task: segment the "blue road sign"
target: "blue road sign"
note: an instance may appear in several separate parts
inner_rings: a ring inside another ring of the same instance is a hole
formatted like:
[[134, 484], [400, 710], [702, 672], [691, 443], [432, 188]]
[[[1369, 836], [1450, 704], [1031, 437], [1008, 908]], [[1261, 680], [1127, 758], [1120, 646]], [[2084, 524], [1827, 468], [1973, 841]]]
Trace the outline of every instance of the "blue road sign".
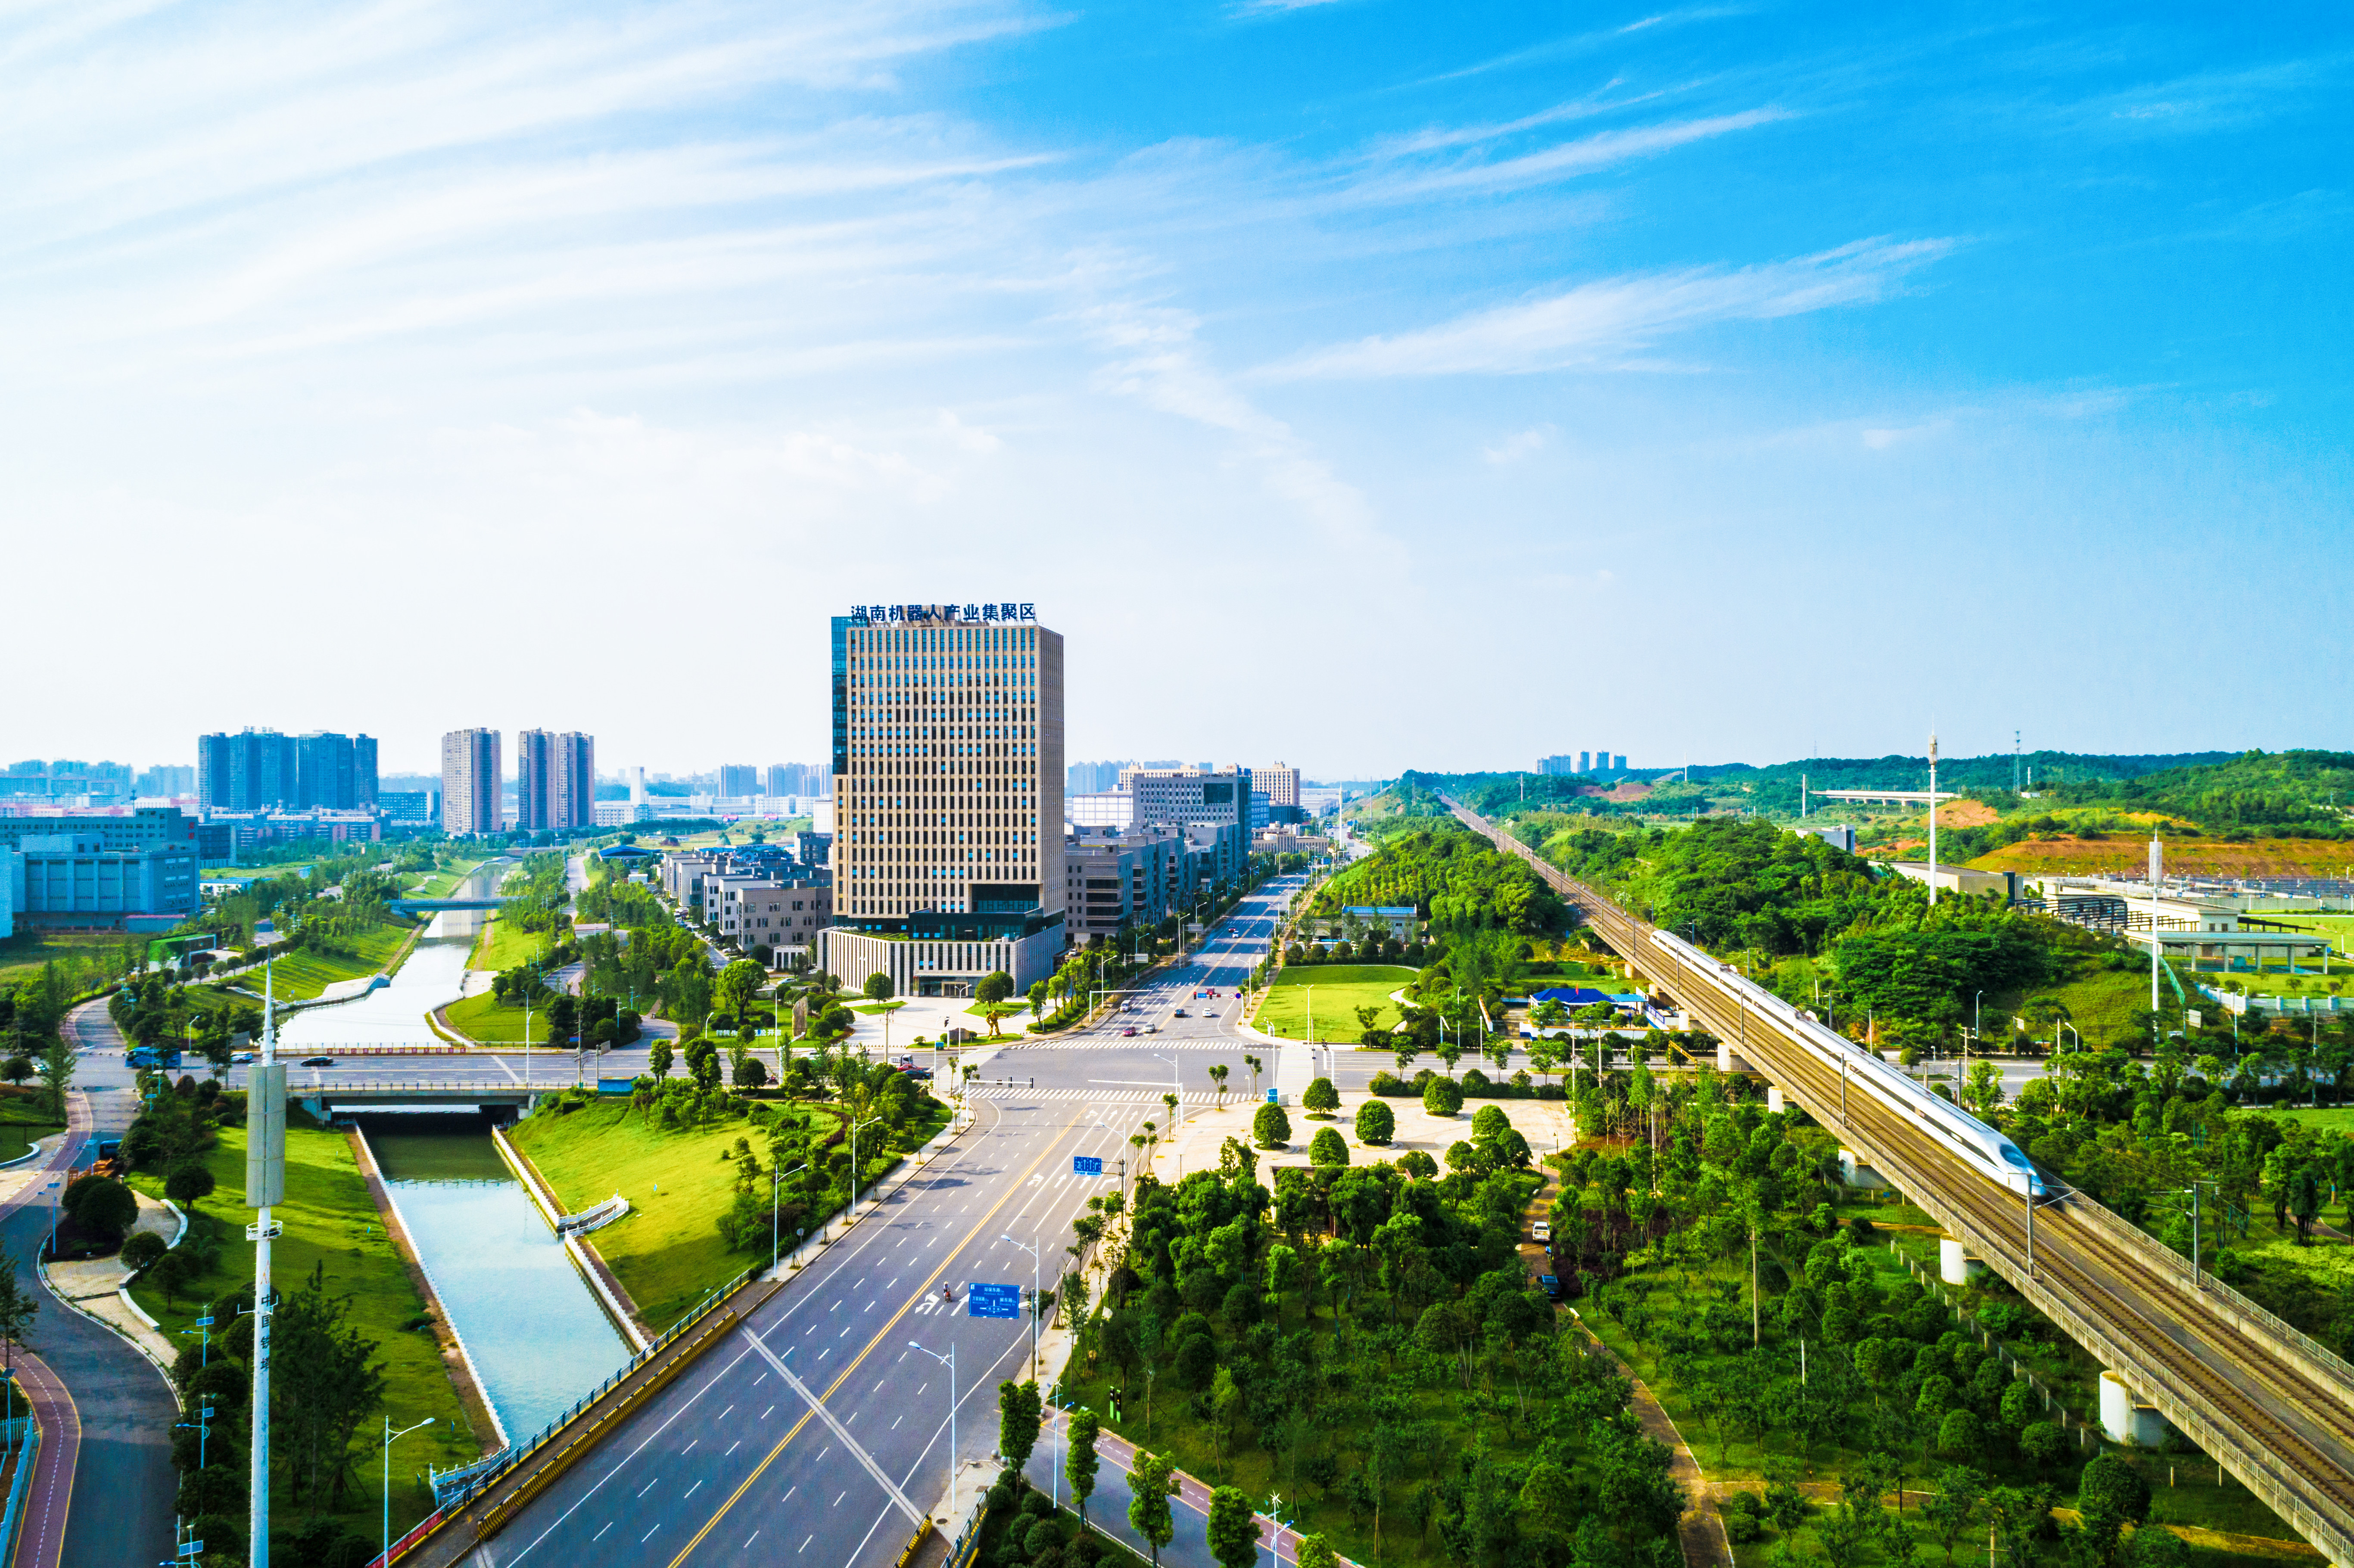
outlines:
[[1075, 1174], [1087, 1176], [1101, 1176], [1104, 1172], [1104, 1159], [1099, 1156], [1074, 1155], [1073, 1170]]
[[1012, 1285], [972, 1283], [968, 1289], [968, 1316], [971, 1318], [1017, 1319], [1022, 1316], [1020, 1287]]
[[1271, 1087], [1266, 1091], [1266, 1103], [1272, 1105], [1279, 1104], [1279, 1097], [1278, 1089]]

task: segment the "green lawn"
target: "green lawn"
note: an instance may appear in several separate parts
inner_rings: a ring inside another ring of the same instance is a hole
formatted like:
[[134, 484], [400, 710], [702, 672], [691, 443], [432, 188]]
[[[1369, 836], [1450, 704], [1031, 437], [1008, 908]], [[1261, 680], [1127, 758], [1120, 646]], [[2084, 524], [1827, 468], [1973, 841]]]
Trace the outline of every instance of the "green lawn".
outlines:
[[[275, 997], [281, 1001], [308, 1000], [319, 996], [329, 984], [375, 974], [394, 957], [413, 928], [407, 926], [376, 927], [355, 937], [336, 938], [353, 948], [358, 956], [349, 958], [304, 950], [282, 956], [273, 964]], [[239, 977], [239, 982], [260, 993], [262, 978], [258, 972]]]
[[482, 857], [460, 861], [453, 868], [435, 872], [420, 878], [408, 891], [410, 896], [437, 898], [450, 896], [459, 883], [484, 862]]
[[665, 1130], [619, 1098], [605, 1098], [560, 1115], [552, 1101], [512, 1129], [510, 1136], [557, 1192], [567, 1213], [585, 1210], [620, 1192], [632, 1205], [632, 1213], [588, 1238], [628, 1289], [646, 1324], [659, 1331], [667, 1328], [712, 1288], [724, 1284], [750, 1265], [768, 1261], [765, 1247], [758, 1256], [727, 1249], [716, 1224], [733, 1198], [733, 1166], [719, 1156], [742, 1137], [766, 1160], [768, 1135], [736, 1118], [704, 1130]]
[[[272, 1212], [285, 1232], [273, 1245], [273, 1279], [281, 1294], [300, 1289], [320, 1264], [331, 1290], [353, 1297], [349, 1320], [374, 1341], [387, 1378], [384, 1411], [398, 1427], [432, 1416], [434, 1426], [404, 1441], [392, 1488], [393, 1529], [398, 1533], [431, 1510], [430, 1493], [413, 1478], [426, 1462], [445, 1467], [480, 1457], [462, 1407], [430, 1331], [407, 1327], [423, 1319], [427, 1309], [394, 1248], [356, 1165], [351, 1141], [290, 1107], [286, 1135], [287, 1201]], [[244, 1239], [245, 1130], [225, 1126], [205, 1160], [219, 1186], [191, 1220], [218, 1236], [216, 1266], [168, 1304], [153, 1287], [134, 1286], [132, 1295], [176, 1345], [196, 1342], [180, 1335], [202, 1311], [201, 1302], [252, 1284], [254, 1250]], [[364, 1436], [341, 1517], [346, 1526], [374, 1537], [380, 1522], [381, 1469], [363, 1456]], [[293, 1521], [300, 1512], [280, 1482], [277, 1517]], [[133, 1185], [160, 1196], [161, 1174], [134, 1174]]]
[[128, 943], [144, 952], [145, 940], [114, 933], [74, 933], [48, 932], [27, 927], [0, 941], [0, 985], [8, 984], [36, 972], [51, 960], [66, 960], [69, 970], [78, 962], [101, 962], [118, 956]]
[[485, 928], [468, 963], [471, 969], [499, 971], [526, 964], [543, 956], [549, 933], [526, 931], [505, 918], [494, 918]]
[[1269, 1033], [1290, 1039], [1305, 1039], [1311, 1005], [1309, 989], [1313, 988], [1312, 1008], [1316, 1040], [1355, 1043], [1364, 1031], [1354, 1012], [1360, 1006], [1380, 1007], [1379, 1026], [1389, 1027], [1400, 1022], [1399, 1011], [1389, 996], [1413, 980], [1417, 971], [1399, 965], [1297, 965], [1281, 969], [1257, 1013], [1256, 1026]]
[[28, 1153], [37, 1139], [59, 1129], [64, 1123], [51, 1117], [37, 1090], [0, 1090], [0, 1161], [13, 1160]]
[[2284, 1106], [2268, 1107], [2268, 1114], [2285, 1119], [2295, 1120], [2320, 1129], [2354, 1133], [2354, 1107], [2323, 1107], [2317, 1108]]
[[487, 1044], [546, 1044], [552, 1039], [546, 1008], [535, 1008], [530, 1012], [526, 1034], [526, 1013], [522, 1006], [501, 1001], [488, 991], [448, 1004], [444, 1013], [453, 1027], [470, 1039]]

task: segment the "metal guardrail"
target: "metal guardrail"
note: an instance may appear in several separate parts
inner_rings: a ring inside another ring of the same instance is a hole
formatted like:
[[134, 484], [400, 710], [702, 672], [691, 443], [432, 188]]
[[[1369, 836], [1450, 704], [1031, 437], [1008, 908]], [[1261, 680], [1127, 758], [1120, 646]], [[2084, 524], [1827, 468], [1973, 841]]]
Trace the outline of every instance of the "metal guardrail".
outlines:
[[[0, 1512], [0, 1562], [13, 1561], [16, 1535], [23, 1520], [25, 1497], [28, 1489], [29, 1479], [37, 1465], [40, 1434], [36, 1425], [28, 1440], [21, 1450], [16, 1471], [9, 1489], [4, 1512]], [[31, 1425], [30, 1418], [25, 1418], [27, 1425]]]

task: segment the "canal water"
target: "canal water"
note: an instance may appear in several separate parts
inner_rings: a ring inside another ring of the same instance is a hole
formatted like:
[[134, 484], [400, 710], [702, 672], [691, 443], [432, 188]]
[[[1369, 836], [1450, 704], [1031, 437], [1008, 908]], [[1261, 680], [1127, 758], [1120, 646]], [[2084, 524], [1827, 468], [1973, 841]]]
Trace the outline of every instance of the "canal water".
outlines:
[[499, 1157], [483, 1119], [474, 1116], [384, 1113], [360, 1118], [405, 1224], [509, 1442], [525, 1441], [607, 1378], [629, 1357], [628, 1348], [533, 1202]]
[[[427, 1012], [461, 997], [469, 953], [487, 913], [457, 910], [439, 912], [388, 983], [351, 1001], [297, 1012], [281, 1019], [278, 1032], [280, 1053], [298, 1056], [312, 1049], [348, 1044], [439, 1044], [424, 1017]], [[514, 867], [502, 860], [477, 871], [460, 885], [456, 896], [486, 897]]]

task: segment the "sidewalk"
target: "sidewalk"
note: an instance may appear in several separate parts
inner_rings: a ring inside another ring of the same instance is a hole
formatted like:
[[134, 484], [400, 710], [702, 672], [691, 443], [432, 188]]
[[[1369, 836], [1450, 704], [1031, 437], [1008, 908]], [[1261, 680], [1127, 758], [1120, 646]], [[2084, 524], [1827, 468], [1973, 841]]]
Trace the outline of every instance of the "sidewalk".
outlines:
[[1678, 1531], [1688, 1568], [1712, 1568], [1735, 1562], [1722, 1519], [1715, 1489], [1708, 1482], [1691, 1449], [1660, 1404], [1629, 1365], [1620, 1359], [1572, 1311], [1571, 1319], [1595, 1351], [1622, 1370], [1632, 1388], [1631, 1406], [1645, 1436], [1669, 1447], [1671, 1457], [1669, 1473], [1687, 1497], [1686, 1510], [1679, 1522]]
[[[49, 1291], [70, 1308], [96, 1319], [133, 1344], [167, 1373], [177, 1359], [178, 1350], [128, 1297], [125, 1287], [133, 1275], [117, 1255], [40, 1264], [40, 1272]], [[130, 1234], [151, 1233], [164, 1237], [167, 1246], [176, 1246], [186, 1231], [186, 1221], [170, 1205], [143, 1194], [138, 1194], [139, 1214]]]

